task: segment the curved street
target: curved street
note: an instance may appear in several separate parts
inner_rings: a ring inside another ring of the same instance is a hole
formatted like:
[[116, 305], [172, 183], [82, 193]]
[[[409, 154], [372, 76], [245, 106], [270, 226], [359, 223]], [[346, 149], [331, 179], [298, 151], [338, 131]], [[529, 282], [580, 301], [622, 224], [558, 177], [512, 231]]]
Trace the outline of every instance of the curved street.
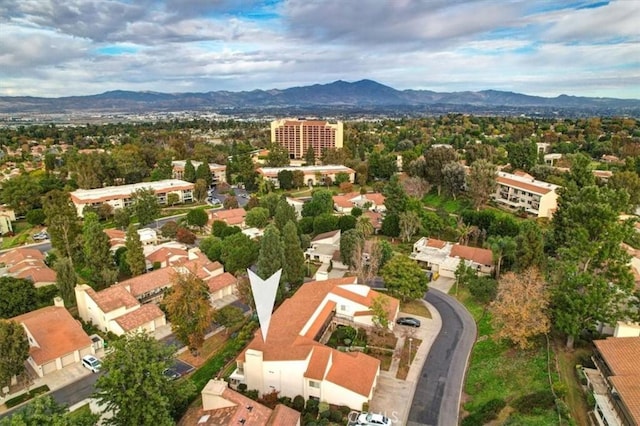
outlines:
[[470, 353], [476, 338], [477, 331], [475, 322], [465, 307], [454, 298], [438, 290], [431, 288], [427, 293], [425, 299], [437, 309], [442, 319], [442, 327], [430, 350], [416, 387], [407, 425], [410, 426], [427, 425], [433, 426], [438, 425], [446, 426], [458, 424], [460, 408], [460, 400]]

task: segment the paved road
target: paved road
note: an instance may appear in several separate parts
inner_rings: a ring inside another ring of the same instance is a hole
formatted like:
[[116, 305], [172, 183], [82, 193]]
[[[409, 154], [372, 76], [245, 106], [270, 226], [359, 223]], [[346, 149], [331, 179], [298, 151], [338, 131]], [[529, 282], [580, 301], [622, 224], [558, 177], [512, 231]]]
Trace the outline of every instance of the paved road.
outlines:
[[91, 396], [95, 390], [95, 383], [100, 375], [100, 373], [96, 374], [91, 374], [81, 379], [66, 386], [56, 390], [50, 393], [54, 400], [60, 404], [68, 406], [75, 404]]
[[408, 419], [408, 426], [428, 425], [433, 426], [439, 425], [446, 426], [458, 424], [460, 400], [469, 355], [477, 335], [476, 325], [472, 317], [460, 303], [452, 297], [435, 289], [430, 289], [425, 299], [434, 306], [440, 314], [442, 319], [442, 328], [432, 346], [423, 368], [420, 378], [417, 385]]

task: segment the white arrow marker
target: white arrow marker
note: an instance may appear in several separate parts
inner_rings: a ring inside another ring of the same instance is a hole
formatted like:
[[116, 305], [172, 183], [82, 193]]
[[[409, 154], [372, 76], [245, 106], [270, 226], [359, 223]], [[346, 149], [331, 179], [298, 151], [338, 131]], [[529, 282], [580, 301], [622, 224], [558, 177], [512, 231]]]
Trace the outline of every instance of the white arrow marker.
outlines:
[[264, 280], [247, 268], [249, 276], [250, 283], [261, 329], [263, 340], [266, 342], [268, 330], [270, 323], [278, 287], [282, 269], [279, 270], [265, 280]]

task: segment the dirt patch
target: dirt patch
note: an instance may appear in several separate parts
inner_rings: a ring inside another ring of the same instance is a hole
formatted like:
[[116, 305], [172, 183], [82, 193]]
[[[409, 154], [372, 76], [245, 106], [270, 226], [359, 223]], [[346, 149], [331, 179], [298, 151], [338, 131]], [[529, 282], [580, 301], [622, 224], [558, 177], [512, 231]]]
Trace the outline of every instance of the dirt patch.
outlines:
[[185, 351], [178, 356], [179, 359], [197, 368], [202, 365], [221, 348], [228, 339], [228, 337], [223, 331], [212, 336], [205, 341], [197, 356], [194, 356], [189, 350]]

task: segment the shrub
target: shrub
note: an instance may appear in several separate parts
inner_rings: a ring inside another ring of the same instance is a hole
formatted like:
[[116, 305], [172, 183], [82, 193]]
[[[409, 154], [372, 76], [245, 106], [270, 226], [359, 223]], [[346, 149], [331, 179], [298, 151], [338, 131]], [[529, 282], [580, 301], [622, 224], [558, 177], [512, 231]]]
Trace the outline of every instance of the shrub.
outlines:
[[304, 396], [298, 395], [294, 397], [292, 404], [292, 408], [300, 412], [304, 411], [305, 403]]
[[462, 420], [461, 425], [464, 426], [470, 426], [483, 425], [497, 418], [500, 412], [506, 405], [505, 401], [500, 399], [492, 399], [479, 408], [477, 411], [466, 417]]
[[176, 240], [179, 242], [186, 244], [194, 244], [196, 239], [196, 235], [192, 232], [186, 228], [180, 227], [177, 229], [176, 236]]
[[253, 400], [258, 400], [259, 394], [258, 390], [253, 389], [251, 390], [247, 390], [245, 393], [246, 396]]
[[177, 233], [178, 228], [178, 224], [174, 221], [169, 221], [164, 224], [160, 229], [161, 233], [162, 236], [166, 238], [175, 238]]
[[247, 385], [244, 383], [240, 383], [238, 386], [238, 391], [242, 393], [245, 393], [247, 390]]
[[350, 407], [345, 405], [341, 405], [340, 407], [339, 405], [339, 409], [343, 415], [343, 416], [347, 416], [351, 411], [351, 409]]
[[46, 393], [51, 389], [46, 385], [44, 385], [30, 390], [30, 391], [13, 398], [6, 401], [5, 404], [7, 408], [11, 408], [16, 406], [39, 395]]
[[335, 423], [339, 423], [342, 421], [343, 417], [343, 415], [341, 411], [337, 410], [333, 409], [335, 410], [330, 410], [330, 415], [329, 419], [333, 422]]
[[517, 411], [523, 414], [530, 414], [553, 407], [555, 400], [554, 396], [550, 390], [543, 390], [531, 393], [518, 398], [511, 404]]
[[316, 417], [318, 413], [319, 401], [312, 399], [308, 399], [310, 400], [307, 400], [305, 409], [306, 413], [309, 413], [314, 415]]
[[289, 397], [284, 396], [279, 398], [278, 402], [288, 407], [292, 407], [292, 399]]
[[320, 419], [329, 419], [331, 415], [331, 411], [330, 410], [326, 410], [324, 411], [320, 411], [320, 415], [319, 413]]

